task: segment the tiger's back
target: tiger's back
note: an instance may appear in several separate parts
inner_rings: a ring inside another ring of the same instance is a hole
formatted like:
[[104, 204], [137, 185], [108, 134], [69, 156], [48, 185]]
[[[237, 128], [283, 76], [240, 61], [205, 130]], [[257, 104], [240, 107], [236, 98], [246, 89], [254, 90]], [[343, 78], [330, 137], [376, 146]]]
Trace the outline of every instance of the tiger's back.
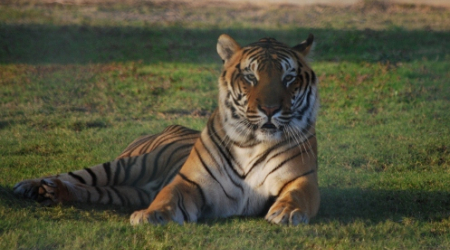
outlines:
[[[158, 147], [164, 146], [169, 147], [168, 144], [172, 145], [176, 143], [181, 144], [179, 148], [176, 148], [172, 150], [168, 150], [172, 153], [175, 153], [181, 151], [186, 152], [185, 148], [189, 151], [192, 146], [198, 138], [201, 132], [194, 130], [178, 125], [172, 125], [165, 128], [161, 133], [143, 136], [137, 139], [128, 145], [124, 150], [117, 158], [128, 158], [146, 154], [150, 153]], [[188, 156], [184, 154], [173, 158], [180, 159], [184, 159]]]

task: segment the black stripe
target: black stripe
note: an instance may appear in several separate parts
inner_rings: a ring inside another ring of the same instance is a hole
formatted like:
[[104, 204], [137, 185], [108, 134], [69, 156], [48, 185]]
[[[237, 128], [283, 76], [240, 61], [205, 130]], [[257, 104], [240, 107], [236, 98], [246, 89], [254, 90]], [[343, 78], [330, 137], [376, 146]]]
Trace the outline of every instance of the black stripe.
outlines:
[[97, 187], [95, 187], [95, 189], [99, 195], [98, 202], [101, 202], [102, 198], [103, 198], [104, 194], [101, 188]]
[[[121, 155], [121, 157], [124, 153], [128, 152], [126, 155], [126, 157], [130, 157], [135, 150], [145, 143], [145, 142], [150, 141], [157, 135], [147, 135], [142, 137], [137, 139], [137, 140], [133, 142], [128, 146], [127, 147]], [[138, 154], [140, 154], [139, 152]]]
[[234, 71], [231, 77], [230, 83], [235, 82], [242, 76], [241, 71], [239, 68], [237, 71]]
[[165, 145], [160, 149], [154, 158], [153, 164], [153, 168], [151, 173], [146, 180], [146, 184], [147, 183], [153, 180], [155, 175], [156, 175], [160, 167], [158, 163], [159, 159], [160, 159], [161, 155], [163, 155], [169, 147], [176, 143], [176, 141], [174, 141], [170, 143]]
[[146, 192], [138, 188], [136, 188], [136, 192], [137, 192], [140, 203], [142, 207], [144, 207], [150, 205], [146, 203], [148, 202], [146, 202], [144, 196], [143, 198], [142, 192], [144, 192], [144, 193]]
[[[214, 161], [214, 162], [216, 165], [217, 166], [223, 166], [223, 167], [225, 170], [225, 172], [230, 180], [232, 181], [232, 183], [240, 189], [243, 194], [244, 190], [242, 186], [234, 180], [235, 179], [231, 176], [230, 175], [226, 169], [229, 169], [227, 168], [226, 167], [224, 163], [223, 165], [223, 157], [218, 157], [221, 159], [222, 163], [222, 164], [219, 165], [215, 159], [213, 155], [209, 149], [204, 142], [202, 137], [200, 137], [201, 142], [204, 146], [207, 152]], [[220, 146], [216, 144], [212, 137], [209, 138], [212, 140], [216, 147], [220, 147]], [[235, 171], [234, 172], [235, 174], [239, 176]], [[227, 158], [224, 159], [227, 160]], [[220, 167], [219, 170], [220, 172]], [[232, 169], [234, 170], [233, 167]]]
[[306, 78], [307, 83], [310, 83], [310, 79], [311, 81], [309, 73], [305, 71], [304, 73]]
[[293, 54], [292, 50], [291, 50], [287, 52], [292, 56], [296, 58], [295, 59], [298, 61], [300, 61], [300, 59], [297, 54], [297, 53], [294, 52]]
[[225, 168], [227, 167], [231, 169], [234, 173], [234, 174], [242, 179], [245, 177], [241, 176], [233, 166], [231, 159], [233, 159], [234, 160], [229, 152], [224, 152], [223, 148], [224, 146], [221, 142], [220, 138], [219, 137], [211, 126], [210, 130], [209, 128], [208, 131], [208, 136], [209, 134], [211, 140], [215, 146], [219, 151], [222, 156], [220, 158], [225, 160], [227, 164], [223, 167]]
[[159, 133], [161, 134], [157, 134], [157, 135], [153, 140], [149, 141], [144, 144], [143, 145], [139, 152], [140, 154], [144, 154], [148, 152], [149, 152], [149, 148], [152, 148], [152, 150], [157, 146], [154, 146], [159, 139], [160, 141], [160, 138], [164, 137], [165, 133]]
[[105, 163], [103, 163], [103, 166], [102, 164], [104, 170], [106, 174], [106, 184], [107, 186], [109, 182], [111, 177], [111, 163], [109, 162]]
[[141, 169], [140, 173], [137, 177], [132, 183], [131, 185], [133, 186], [137, 186], [137, 183], [144, 177], [145, 177], [147, 167], [146, 164], [147, 157], [149, 156], [149, 153], [148, 153], [144, 155], [140, 165]]
[[286, 159], [269, 172], [261, 183], [260, 185], [262, 185], [268, 177], [268, 176], [276, 171], [280, 168], [285, 164], [295, 158], [302, 155], [302, 154], [311, 150], [311, 149], [303, 151], [302, 151]]
[[247, 116], [248, 119], [259, 119], [260, 117], [261, 116], [257, 115], [257, 113], [253, 111], [248, 111]]
[[187, 178], [186, 176], [179, 172], [178, 174], [182, 179], [191, 184], [195, 186], [199, 192], [199, 193], [201, 197], [202, 202], [201, 211], [205, 210], [206, 206], [206, 199], [203, 191], [199, 184]]
[[[161, 133], [153, 142], [153, 148], [155, 148], [166, 142], [166, 141], [176, 137], [178, 136], [177, 132], [182, 131], [184, 127], [180, 126], [171, 126], [167, 128], [166, 129], [164, 133]], [[169, 130], [170, 131], [166, 131], [168, 128]], [[184, 132], [179, 132], [182, 133]]]
[[284, 145], [285, 145], [285, 141], [281, 141], [265, 151], [265, 152], [257, 156], [258, 157], [259, 157], [257, 161], [255, 162], [244, 176], [245, 177], [247, 177], [250, 172], [259, 164], [263, 162], [272, 151]]
[[300, 146], [303, 145], [312, 138], [315, 137], [315, 134], [312, 134], [308, 136], [302, 143], [303, 144], [295, 144], [287, 149], [286, 149], [281, 152], [279, 152], [275, 154], [266, 161], [266, 164], [271, 160], [277, 157], [282, 154], [287, 152]]
[[149, 141], [141, 145], [138, 146], [142, 146], [140, 150], [139, 149], [139, 153], [140, 155], [146, 153], [150, 147], [157, 138], [155, 140]]
[[[162, 187], [164, 180], [164, 179], [160, 181], [155, 184], [157, 185], [152, 188], [150, 188], [150, 191], [154, 193], [158, 193], [162, 188]], [[152, 184], [154, 184], [153, 182]]]
[[242, 109], [242, 107], [238, 100], [234, 98], [234, 94], [231, 98], [235, 106], [235, 108], [239, 109], [237, 108], [241, 107]]
[[217, 166], [219, 171], [222, 172], [219, 167], [220, 167], [219, 163], [216, 160], [204, 141], [202, 137], [199, 138], [199, 139], [204, 148], [209, 156], [212, 160], [214, 165]]
[[261, 49], [258, 47], [254, 47], [248, 50], [248, 54], [251, 54], [255, 52], [255, 51]]
[[187, 136], [193, 135], [198, 136], [199, 132], [194, 130], [188, 129], [184, 127], [180, 126], [177, 126], [177, 131], [163, 136], [160, 136], [155, 140], [153, 149], [154, 148], [156, 148], [160, 146], [170, 140], [173, 140], [170, 144], [186, 139]]
[[184, 205], [183, 196], [184, 195], [179, 192], [178, 193], [178, 204], [177, 204], [181, 211], [183, 216], [183, 220], [187, 222], [191, 221], [190, 220], [189, 215], [186, 211], [186, 209]]
[[133, 158], [127, 158], [127, 160], [126, 162], [123, 158], [118, 161], [121, 161], [122, 163], [121, 165], [123, 166], [125, 174], [123, 181], [124, 182], [126, 183], [129, 178], [131, 169], [132, 169], [133, 163], [137, 162], [136, 161], [136, 157], [131, 157]]
[[312, 75], [312, 80], [311, 84], [317, 83], [316, 82], [316, 76], [314, 72], [315, 71], [311, 71]]
[[[214, 128], [214, 120], [212, 120], [212, 121], [208, 123], [208, 134], [210, 135], [211, 139], [216, 146], [219, 150], [223, 157], [227, 162], [229, 167], [233, 170], [234, 173], [242, 179], [245, 177], [241, 175], [240, 175], [234, 167], [234, 166], [238, 166], [241, 170], [242, 168], [236, 161], [233, 156], [229, 151], [228, 147], [222, 142], [225, 141], [221, 139]], [[227, 137], [224, 139], [232, 141], [231, 140], [231, 139]], [[233, 161], [233, 165], [231, 161]], [[226, 152], [223, 151], [225, 150]]]
[[86, 184], [86, 181], [81, 176], [77, 175], [72, 172], [69, 172], [68, 175], [70, 175], [70, 176], [78, 181], [83, 184]]
[[303, 75], [299, 73], [297, 77], [298, 77], [301, 84], [303, 84], [305, 82], [304, 79]]
[[290, 184], [300, 178], [306, 176], [315, 172], [315, 171], [316, 170], [312, 169], [303, 174], [294, 178], [291, 180], [285, 183], [279, 190], [276, 196], [277, 197], [279, 197], [282, 193], [284, 189], [285, 188]]
[[246, 144], [242, 145], [241, 143], [238, 143], [234, 141], [232, 141], [233, 145], [240, 148], [249, 148], [254, 147], [260, 144], [261, 143], [263, 142], [258, 141], [254, 141], [251, 143], [250, 144]]
[[[309, 97], [310, 97], [311, 89], [309, 86], [307, 92], [305, 95], [306, 99], [306, 103], [303, 107], [298, 113], [299, 114], [294, 117], [304, 116], [303, 115], [310, 106], [310, 102]], [[303, 103], [303, 97], [302, 99], [299, 103], [299, 104]]]
[[292, 64], [291, 64], [289, 59], [292, 59], [289, 56], [281, 53], [277, 53], [278, 57], [278, 60], [280, 64], [283, 62], [287, 63], [290, 69], [291, 68], [293, 67]]
[[121, 204], [125, 206], [128, 204], [126, 202], [120, 193], [115, 187], [112, 186], [110, 187], [111, 189], [116, 195], [120, 200]]
[[[168, 164], [171, 163], [173, 155], [178, 152], [185, 149], [192, 149], [193, 145], [194, 144], [186, 144], [188, 145], [183, 145], [178, 147], [173, 150], [172, 151], [170, 155], [168, 156], [166, 161]], [[190, 152], [191, 151], [187, 151], [186, 156], [188, 156]]]
[[[165, 161], [164, 167], [165, 166], [172, 166], [170, 167], [164, 168], [165, 172], [161, 174], [163, 177], [161, 181], [159, 182], [155, 188], [152, 188], [152, 191], [157, 192], [159, 192], [168, 181], [169, 183], [178, 172], [179, 170], [186, 161], [186, 160], [189, 155], [191, 147], [192, 149], [192, 144], [187, 144], [189, 145], [183, 145], [173, 150], [170, 151], [172, 151], [170, 155]], [[180, 151], [187, 149], [185, 154], [184, 154], [180, 157], [177, 158], [176, 161], [172, 163], [172, 159], [174, 154]], [[168, 174], [171, 173], [170, 175]]]
[[125, 199], [126, 205], [127, 206], [133, 205], [132, 204], [130, 200], [130, 196], [129, 195], [131, 194], [126, 193], [125, 194], [121, 194], [124, 199]]
[[127, 158], [123, 158], [118, 161], [122, 161], [122, 165], [124, 168], [125, 173], [124, 180], [121, 182], [124, 183], [129, 184], [130, 182], [128, 181], [131, 173], [131, 171], [134, 167], [135, 169], [135, 164], [140, 156], [134, 156], [136, 157]]
[[119, 160], [116, 160], [116, 167], [114, 175], [113, 185], [118, 185], [119, 177], [121, 170], [120, 162], [121, 163]]
[[95, 173], [89, 168], [85, 168], [85, 171], [88, 172], [91, 177], [92, 181], [91, 186], [96, 186], [97, 184], [97, 178]]
[[198, 157], [203, 167], [216, 182], [218, 183], [226, 197], [231, 200], [236, 201], [237, 199], [231, 196], [227, 193], [225, 189], [222, 185], [212, 173], [209, 169], [208, 167], [199, 153], [197, 149], [197, 148], [194, 147], [194, 150]]
[[[220, 152], [220, 154], [224, 157], [221, 157], [223, 160], [224, 158], [227, 163], [229, 167], [230, 166], [232, 165], [229, 155], [225, 154], [227, 153], [223, 151], [222, 147], [222, 143], [221, 139], [217, 134], [212, 124], [214, 122], [210, 122], [207, 128], [208, 128], [207, 132], [209, 136], [209, 137], [216, 147]], [[236, 174], [238, 175], [237, 172]]]
[[[178, 163], [182, 160], [172, 165], [173, 166], [178, 166], [174, 168], [171, 169], [176, 169], [176, 171], [173, 171], [172, 174], [168, 175], [161, 184], [163, 187], [172, 181], [175, 176], [176, 175], [178, 174], [181, 168], [184, 164], [184, 161], [185, 163], [187, 156], [181, 164]], [[162, 190], [162, 187], [161, 188]]]
[[85, 191], [87, 192], [87, 203], [91, 203], [91, 195], [90, 191], [86, 189]]
[[113, 199], [111, 193], [108, 189], [105, 188], [105, 190], [107, 193], [108, 199], [108, 203], [109, 205], [113, 204]]

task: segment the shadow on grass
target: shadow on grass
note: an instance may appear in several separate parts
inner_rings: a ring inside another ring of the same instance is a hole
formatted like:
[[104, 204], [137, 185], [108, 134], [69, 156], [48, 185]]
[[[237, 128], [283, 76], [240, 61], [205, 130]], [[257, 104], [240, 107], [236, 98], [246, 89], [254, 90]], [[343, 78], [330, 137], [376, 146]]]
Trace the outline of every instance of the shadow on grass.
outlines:
[[[444, 192], [415, 191], [405, 190], [363, 190], [355, 188], [353, 189], [335, 189], [321, 188], [321, 194], [322, 198], [321, 205], [319, 212], [313, 223], [318, 223], [330, 221], [338, 221], [345, 224], [359, 219], [369, 223], [379, 223], [387, 220], [400, 221], [405, 218], [413, 219], [419, 221], [438, 221], [450, 217], [450, 193]], [[36, 202], [16, 197], [8, 187], [0, 186], [0, 199], [3, 206], [13, 208], [18, 210], [33, 207], [40, 210], [40, 206]], [[123, 207], [107, 205], [96, 205], [75, 203], [68, 205], [78, 210], [99, 211], [110, 211], [122, 217], [127, 218], [131, 213], [140, 208]], [[199, 223], [212, 224], [222, 224], [234, 219], [230, 218], [228, 219], [203, 220]], [[71, 212], [64, 218], [69, 219]], [[72, 215], [78, 219], [77, 214]]]
[[435, 192], [416, 190], [362, 190], [357, 188], [349, 189], [341, 189], [321, 188], [321, 206], [317, 217], [317, 221], [337, 220], [343, 223], [351, 222], [357, 219], [373, 222], [381, 222], [386, 220], [399, 221], [405, 218], [412, 218], [419, 221], [437, 221], [450, 217], [450, 193], [446, 192]]
[[307, 37], [308, 33], [315, 33], [317, 45], [315, 56], [315, 61], [352, 61], [359, 62], [363, 61], [376, 62], [381, 61], [400, 62], [427, 58], [440, 61], [446, 60], [450, 51], [450, 47], [446, 47], [442, 41], [450, 41], [450, 33], [420, 30], [406, 30], [399, 28], [384, 31], [366, 30], [354, 30], [312, 29], [301, 28], [290, 30], [232, 29], [190, 29], [179, 27], [166, 28], [144, 27], [100, 27], [84, 26], [16, 25], [2, 24], [0, 28], [0, 64], [18, 63], [27, 64], [78, 64], [135, 61], [142, 61], [146, 63], [171, 62], [194, 63], [221, 63], [215, 49], [218, 36], [223, 33], [227, 33], [235, 37], [237, 41], [244, 45], [263, 37], [274, 37], [293, 46]]

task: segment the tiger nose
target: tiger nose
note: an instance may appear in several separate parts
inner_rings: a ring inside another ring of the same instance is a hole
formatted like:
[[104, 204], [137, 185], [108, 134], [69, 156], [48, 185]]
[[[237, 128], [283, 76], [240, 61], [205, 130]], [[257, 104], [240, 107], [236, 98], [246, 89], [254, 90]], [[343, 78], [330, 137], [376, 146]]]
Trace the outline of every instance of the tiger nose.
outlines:
[[269, 117], [270, 117], [281, 109], [281, 106], [279, 105], [275, 106], [260, 106], [260, 109]]

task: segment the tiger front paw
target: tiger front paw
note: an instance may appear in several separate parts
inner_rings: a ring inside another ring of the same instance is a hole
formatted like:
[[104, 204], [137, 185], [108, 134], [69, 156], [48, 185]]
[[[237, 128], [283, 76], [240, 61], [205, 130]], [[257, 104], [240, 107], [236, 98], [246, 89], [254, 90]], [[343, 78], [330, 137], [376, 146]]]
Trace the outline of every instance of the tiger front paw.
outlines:
[[177, 222], [182, 225], [183, 221], [180, 221], [175, 218], [175, 214], [171, 208], [167, 207], [168, 208], [164, 208], [156, 210], [148, 209], [136, 211], [131, 215], [130, 220], [131, 225], [136, 225], [149, 223], [155, 225], [164, 225], [171, 221], [173, 221]]
[[50, 206], [62, 202], [61, 193], [60, 191], [64, 189], [64, 184], [60, 180], [52, 178], [47, 178], [40, 180], [27, 180], [17, 183], [13, 188], [13, 192], [17, 195], [26, 198], [32, 199], [38, 201], [41, 205], [46, 206]]
[[274, 204], [269, 211], [265, 217], [266, 220], [270, 222], [275, 224], [296, 226], [301, 223], [305, 224], [309, 224], [309, 217], [303, 212], [298, 208], [286, 203], [282, 203], [280, 204]]

